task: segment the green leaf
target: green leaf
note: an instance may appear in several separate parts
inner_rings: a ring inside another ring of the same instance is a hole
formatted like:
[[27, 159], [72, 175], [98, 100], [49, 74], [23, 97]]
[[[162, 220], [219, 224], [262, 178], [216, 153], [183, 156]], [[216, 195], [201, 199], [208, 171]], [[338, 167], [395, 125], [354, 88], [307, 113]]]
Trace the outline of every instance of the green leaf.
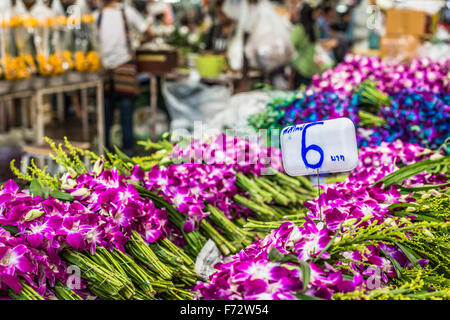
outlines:
[[419, 187], [406, 187], [399, 185], [400, 189], [408, 192], [423, 191], [429, 190], [432, 189], [437, 189], [443, 187], [450, 186], [450, 183], [445, 183], [443, 184], [430, 185], [426, 185]]
[[19, 231], [17, 227], [16, 226], [8, 225], [3, 225], [1, 226], [0, 227], [1, 227], [5, 230], [9, 232], [12, 235], [16, 235]]
[[301, 294], [293, 294], [297, 299], [302, 300], [324, 300], [321, 298], [313, 296], [309, 296]]
[[389, 211], [390, 210], [392, 210], [396, 208], [413, 207], [421, 207], [418, 204], [414, 203], [395, 203], [388, 206]]
[[397, 277], [402, 278], [403, 278], [401, 270], [401, 267], [398, 261], [394, 258], [388, 254], [384, 251], [382, 249], [384, 256], [390, 260], [393, 266], [395, 271], [396, 271]]
[[74, 198], [71, 194], [57, 190], [54, 190], [49, 194], [56, 199], [63, 201], [73, 201], [74, 199]]
[[48, 198], [50, 193], [50, 189], [48, 185], [44, 184], [42, 184], [43, 199], [44, 198]]
[[30, 194], [33, 196], [38, 196], [44, 197], [44, 191], [41, 184], [38, 180], [34, 179], [33, 179], [30, 184]]
[[[422, 214], [416, 212], [398, 211], [397, 211], [393, 213], [395, 214], [393, 215], [398, 216], [412, 215], [417, 216], [412, 220], [421, 221], [426, 221], [442, 223], [443, 221], [436, 218], [432, 217]], [[436, 213], [435, 211], [434, 213]]]
[[343, 280], [346, 280], [353, 281], [354, 277], [353, 275], [343, 273], [342, 276]]
[[302, 260], [298, 259], [301, 265], [302, 274], [303, 290], [304, 291], [306, 291], [309, 283], [310, 281], [311, 271], [310, 267], [308, 263]]
[[422, 161], [403, 167], [396, 171], [388, 175], [374, 183], [373, 186], [381, 182], [385, 184], [385, 188], [389, 188], [391, 185], [398, 184], [402, 183], [404, 180], [416, 175], [424, 171], [430, 170], [440, 163], [444, 163], [450, 159], [450, 156], [447, 156], [440, 159], [434, 160], [429, 159]]
[[418, 264], [418, 260], [415, 255], [404, 246], [399, 243], [395, 241], [394, 240], [394, 244], [401, 249], [416, 269], [417, 268], [421, 268], [419, 262]]
[[283, 254], [277, 249], [276, 248], [272, 248], [269, 253], [268, 256], [269, 260], [272, 262], [281, 262], [283, 258]]

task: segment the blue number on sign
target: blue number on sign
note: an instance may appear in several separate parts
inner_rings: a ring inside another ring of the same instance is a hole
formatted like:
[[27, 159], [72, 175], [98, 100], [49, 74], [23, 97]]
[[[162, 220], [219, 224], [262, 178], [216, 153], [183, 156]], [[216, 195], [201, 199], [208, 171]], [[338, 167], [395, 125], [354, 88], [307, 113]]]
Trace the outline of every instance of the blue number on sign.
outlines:
[[[312, 144], [307, 147], [306, 148], [305, 138], [307, 129], [312, 126], [320, 124], [324, 125], [324, 122], [314, 122], [316, 123], [312, 123], [305, 125], [305, 126], [302, 133], [302, 147], [301, 149], [302, 159], [306, 166], [307, 167], [314, 169], [320, 168], [322, 166], [324, 158], [324, 154], [322, 149], [319, 146]], [[309, 151], [310, 151], [313, 150], [319, 153], [320, 157], [319, 161], [315, 164], [310, 164], [307, 160], [306, 156]]]

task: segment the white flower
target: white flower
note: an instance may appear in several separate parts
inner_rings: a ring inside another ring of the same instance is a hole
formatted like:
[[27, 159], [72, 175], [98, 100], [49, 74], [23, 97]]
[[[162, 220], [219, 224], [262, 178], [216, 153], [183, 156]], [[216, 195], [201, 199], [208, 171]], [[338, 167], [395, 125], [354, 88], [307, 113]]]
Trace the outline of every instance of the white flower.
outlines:
[[101, 175], [100, 174], [103, 170], [104, 164], [102, 159], [100, 158], [99, 158], [94, 165], [93, 171], [95, 174], [95, 176]]
[[72, 196], [77, 197], [84, 197], [90, 195], [90, 190], [86, 188], [81, 188], [79, 189], [78, 189], [71, 193]]
[[69, 167], [68, 166], [67, 170], [69, 174], [71, 177], [71, 178], [75, 178], [77, 177], [77, 173], [76, 172], [73, 168]]

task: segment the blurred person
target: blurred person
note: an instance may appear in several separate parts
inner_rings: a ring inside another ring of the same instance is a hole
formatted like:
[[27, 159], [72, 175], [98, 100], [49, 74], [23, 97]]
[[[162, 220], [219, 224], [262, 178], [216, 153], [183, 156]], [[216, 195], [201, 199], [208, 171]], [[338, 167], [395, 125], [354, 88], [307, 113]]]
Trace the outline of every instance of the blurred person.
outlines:
[[[320, 66], [315, 62], [316, 51], [316, 47], [319, 43], [320, 31], [316, 23], [320, 11], [311, 7], [308, 3], [304, 3], [300, 11], [299, 19], [299, 23], [294, 26], [291, 35], [291, 41], [296, 51], [296, 55], [292, 63], [294, 68], [293, 84], [295, 88], [297, 88], [302, 85], [310, 85], [312, 80], [313, 75], [320, 71]], [[324, 39], [320, 43], [327, 51], [336, 45], [336, 40]]]
[[292, 63], [295, 70], [294, 69], [293, 84], [295, 89], [302, 85], [310, 85], [312, 81], [312, 76], [321, 70], [321, 66], [316, 63], [316, 46], [321, 45], [325, 51], [329, 51], [336, 47], [337, 43], [336, 39], [320, 39], [320, 32], [316, 22], [321, 11], [305, 2], [300, 10], [299, 19], [299, 23], [294, 26], [291, 35], [291, 41], [296, 51], [296, 55]]
[[300, 19], [299, 16], [301, 9], [302, 0], [287, 0], [286, 4], [288, 12], [290, 17], [289, 20], [294, 24], [298, 23]]
[[103, 0], [104, 6], [96, 12], [94, 14], [99, 30], [99, 44], [102, 63], [105, 73], [105, 144], [108, 149], [112, 147], [110, 143], [110, 133], [114, 118], [114, 108], [116, 104], [119, 108], [121, 118], [123, 150], [126, 154], [131, 155], [134, 149], [133, 116], [135, 105], [135, 100], [139, 93], [139, 83], [137, 77], [137, 72], [134, 60], [135, 54], [132, 47], [130, 31], [132, 27], [140, 33], [151, 39], [152, 34], [143, 18], [135, 9], [130, 6], [123, 4], [121, 0]]
[[210, 29], [206, 39], [206, 44], [205, 49], [212, 52], [217, 53], [226, 53], [228, 43], [231, 39], [235, 28], [235, 24], [233, 20], [227, 17], [227, 15], [223, 12], [222, 8], [225, 0], [215, 0], [214, 2], [212, 15], [213, 21], [212, 27]]
[[320, 35], [319, 30], [316, 24], [316, 20], [318, 17], [318, 12], [311, 7], [308, 3], [305, 3], [300, 10], [299, 19], [299, 23], [294, 26], [291, 35], [291, 41], [296, 51], [296, 55], [293, 61], [293, 66], [295, 70], [294, 77], [294, 87], [298, 88], [301, 85], [309, 85], [311, 82], [312, 76], [320, 70], [314, 60], [316, 43], [317, 43]]

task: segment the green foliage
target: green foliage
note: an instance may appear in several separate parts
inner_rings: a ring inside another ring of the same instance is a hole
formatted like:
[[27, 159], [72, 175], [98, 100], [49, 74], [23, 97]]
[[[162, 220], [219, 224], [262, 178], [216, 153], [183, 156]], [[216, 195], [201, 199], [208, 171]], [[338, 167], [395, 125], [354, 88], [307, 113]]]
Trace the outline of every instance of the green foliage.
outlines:
[[26, 169], [26, 173], [22, 173], [19, 168], [15, 167], [15, 160], [13, 159], [10, 164], [10, 167], [13, 174], [19, 179], [30, 182], [34, 180], [40, 181], [43, 184], [53, 188], [59, 185], [58, 177], [50, 175], [47, 171], [47, 165], [43, 169], [39, 169], [36, 165], [33, 159], [31, 160], [30, 164]]
[[433, 276], [433, 270], [427, 268], [413, 269], [407, 272], [412, 276], [404, 278], [405, 280], [396, 279], [392, 285], [371, 290], [365, 287], [352, 292], [342, 293], [337, 293], [333, 295], [333, 300], [435, 300], [450, 299], [450, 290], [448, 284], [448, 280]]

